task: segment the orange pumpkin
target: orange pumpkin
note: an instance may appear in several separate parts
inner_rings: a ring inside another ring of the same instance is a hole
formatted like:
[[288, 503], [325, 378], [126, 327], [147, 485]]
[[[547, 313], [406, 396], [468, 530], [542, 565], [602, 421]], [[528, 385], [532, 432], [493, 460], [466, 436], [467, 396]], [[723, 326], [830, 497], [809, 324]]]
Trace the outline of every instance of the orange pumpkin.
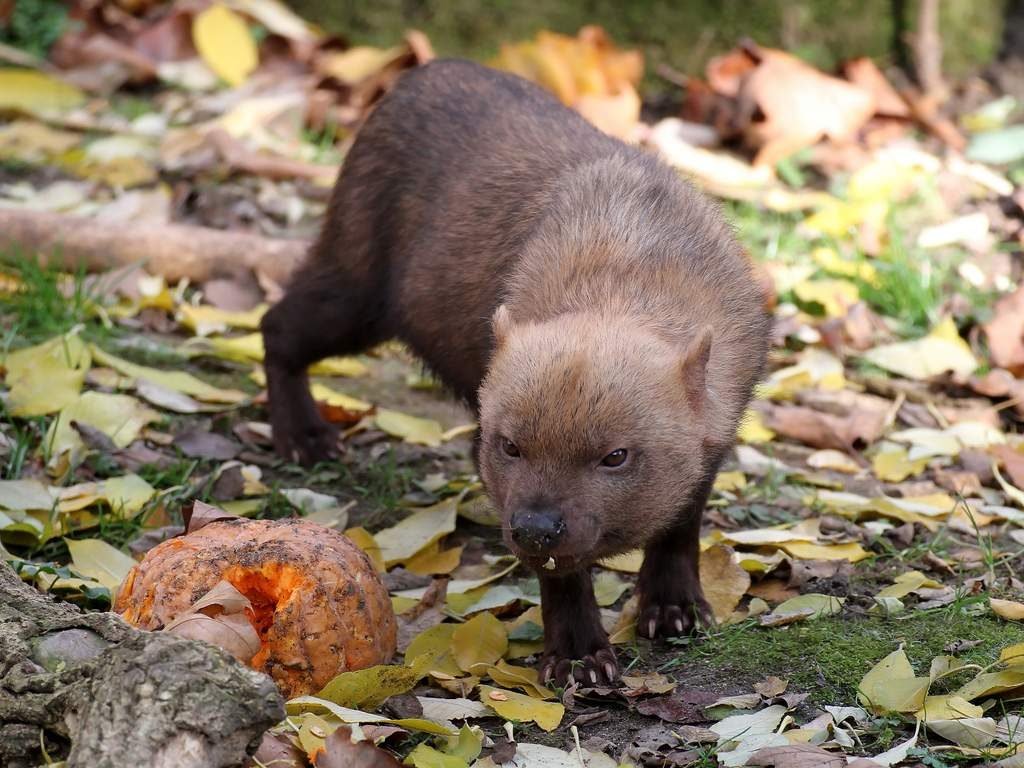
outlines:
[[113, 606], [129, 624], [152, 631], [165, 627], [223, 579], [248, 598], [252, 607], [246, 614], [260, 637], [261, 647], [250, 664], [273, 678], [287, 697], [315, 692], [339, 673], [388, 662], [396, 647], [396, 623], [389, 596], [367, 556], [351, 540], [333, 530], [307, 520], [252, 520], [236, 518], [212, 522], [195, 531], [157, 545], [127, 574]]

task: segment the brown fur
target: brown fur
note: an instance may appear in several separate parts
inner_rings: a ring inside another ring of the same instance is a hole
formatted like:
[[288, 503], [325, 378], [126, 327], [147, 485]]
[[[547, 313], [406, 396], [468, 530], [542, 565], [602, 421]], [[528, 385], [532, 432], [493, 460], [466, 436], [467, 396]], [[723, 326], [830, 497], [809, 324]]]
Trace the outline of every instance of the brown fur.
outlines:
[[[547, 644], [544, 671], [562, 679], [570, 674], [568, 659], [585, 659], [575, 674], [593, 679], [615, 676], [614, 662], [590, 590], [586, 566], [598, 557], [645, 545], [648, 559], [639, 580], [642, 634], [678, 634], [708, 613], [697, 578], [697, 538], [705, 498], [764, 364], [769, 320], [748, 262], [716, 208], [653, 157], [599, 132], [547, 94], [521, 79], [464, 62], [438, 61], [406, 74], [370, 117], [350, 152], [332, 199], [322, 235], [282, 302], [269, 312], [263, 324], [275, 441], [280, 452], [309, 462], [329, 452], [335, 439], [308, 396], [306, 366], [330, 354], [356, 352], [392, 336], [405, 340], [480, 417], [479, 468], [508, 529], [515, 514], [539, 510], [564, 520], [565, 534], [547, 551], [522, 553], [534, 567], [554, 555], [556, 572], [541, 571]], [[616, 470], [601, 465], [602, 457], [619, 448], [628, 449], [628, 461]], [[502, 448], [504, 438], [516, 443], [522, 455], [512, 459]]]

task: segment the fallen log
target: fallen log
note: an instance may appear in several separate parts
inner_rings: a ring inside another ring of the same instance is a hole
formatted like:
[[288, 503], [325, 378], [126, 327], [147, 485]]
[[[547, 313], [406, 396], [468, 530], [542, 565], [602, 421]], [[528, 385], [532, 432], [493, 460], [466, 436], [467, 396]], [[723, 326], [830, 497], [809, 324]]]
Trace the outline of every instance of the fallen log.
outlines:
[[6, 563], [0, 564], [0, 765], [16, 767], [40, 765], [40, 745], [60, 752], [62, 738], [70, 742], [67, 766], [95, 768], [199, 768], [241, 765], [248, 750], [256, 748], [264, 731], [284, 717], [283, 701], [272, 679], [241, 664], [228, 653], [212, 645], [159, 632], [147, 633], [130, 627], [115, 614], [107, 612], [86, 613], [67, 603], [61, 603], [23, 583]]
[[173, 224], [164, 225], [112, 224], [74, 215], [0, 208], [0, 252], [19, 251], [24, 254], [37, 254], [40, 263], [72, 270], [79, 268], [99, 272], [134, 264], [142, 264], [150, 273], [162, 275], [171, 283], [185, 277], [195, 282], [204, 282], [212, 278], [233, 276], [244, 270], [257, 271], [281, 284], [302, 260], [309, 246], [306, 240], [273, 239], [247, 233]]

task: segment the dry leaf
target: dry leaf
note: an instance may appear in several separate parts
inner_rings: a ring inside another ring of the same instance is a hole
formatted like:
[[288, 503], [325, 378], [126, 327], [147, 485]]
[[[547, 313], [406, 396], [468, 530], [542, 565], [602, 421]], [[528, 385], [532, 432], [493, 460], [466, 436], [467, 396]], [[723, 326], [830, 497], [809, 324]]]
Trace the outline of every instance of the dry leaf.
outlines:
[[241, 85], [258, 64], [259, 58], [256, 44], [244, 19], [222, 4], [214, 4], [197, 15], [193, 22], [193, 41], [198, 52], [210, 69], [231, 86]]

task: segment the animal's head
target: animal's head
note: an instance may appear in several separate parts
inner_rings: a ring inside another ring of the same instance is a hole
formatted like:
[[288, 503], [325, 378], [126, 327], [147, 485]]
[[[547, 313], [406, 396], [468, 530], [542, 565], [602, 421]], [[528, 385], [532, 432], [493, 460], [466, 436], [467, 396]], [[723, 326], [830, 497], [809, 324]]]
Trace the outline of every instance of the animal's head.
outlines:
[[553, 557], [557, 571], [573, 570], [599, 557], [629, 549], [667, 527], [708, 473], [706, 368], [715, 348], [711, 328], [698, 328], [683, 347], [628, 318], [579, 314], [541, 323], [515, 321], [502, 306], [494, 316], [495, 351], [481, 391], [479, 467], [490, 496], [501, 513], [506, 541], [515, 552], [536, 568]]

